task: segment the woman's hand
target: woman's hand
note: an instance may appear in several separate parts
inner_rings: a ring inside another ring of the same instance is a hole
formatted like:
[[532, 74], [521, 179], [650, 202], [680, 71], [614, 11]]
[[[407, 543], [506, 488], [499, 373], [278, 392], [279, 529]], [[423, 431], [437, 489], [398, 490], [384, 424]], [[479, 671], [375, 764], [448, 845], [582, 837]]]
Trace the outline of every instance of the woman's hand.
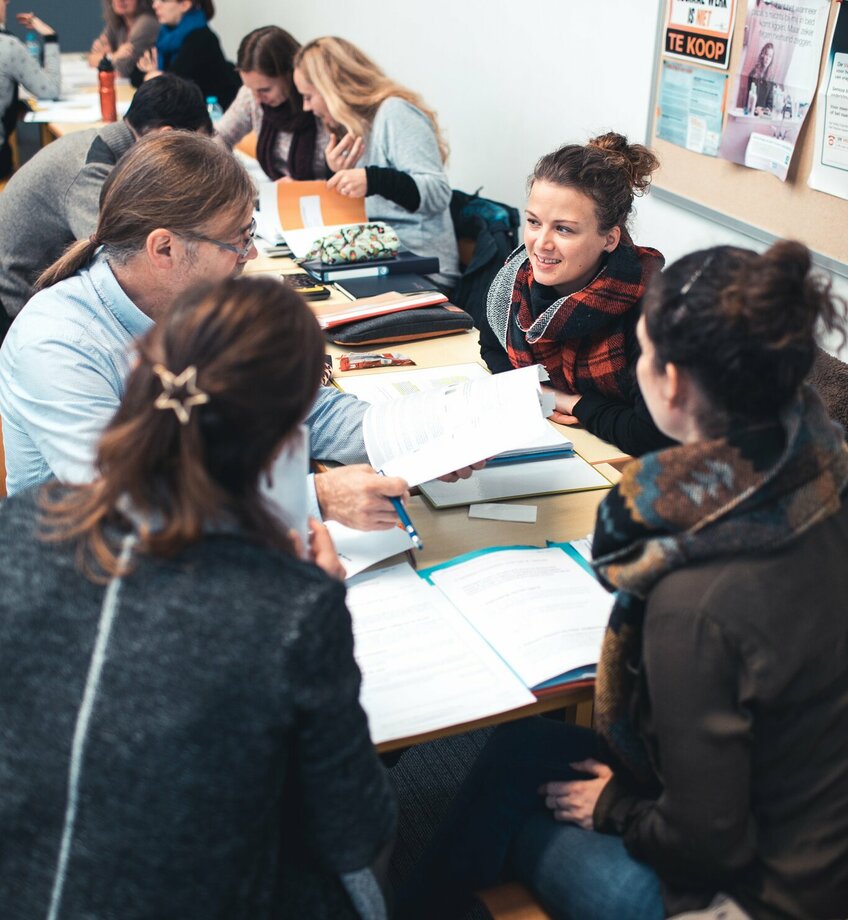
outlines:
[[574, 823], [586, 830], [593, 830], [593, 815], [596, 804], [604, 788], [613, 775], [611, 769], [606, 765], [592, 759], [570, 764], [572, 769], [592, 775], [594, 779], [563, 782], [549, 782], [539, 787], [538, 792], [545, 796], [545, 806], [552, 810], [555, 820]]
[[96, 68], [103, 56], [111, 53], [111, 49], [108, 42], [102, 34], [96, 38], [92, 44], [88, 59], [89, 66]]
[[363, 138], [347, 134], [338, 142], [335, 133], [331, 133], [324, 152], [327, 165], [333, 173], [337, 173], [341, 170], [352, 168], [358, 161], [364, 150], [364, 143]]
[[161, 74], [161, 72], [158, 67], [158, 62], [154, 49], [147, 49], [139, 58], [137, 62], [138, 69], [145, 74], [145, 81]]
[[365, 168], [357, 168], [353, 169], [343, 169], [335, 174], [328, 182], [328, 189], [335, 190], [346, 197], [363, 198], [367, 195], [367, 176]]
[[329, 533], [325, 525], [313, 518], [309, 518], [309, 552], [304, 555], [302, 541], [298, 533], [294, 530], [289, 531], [289, 536], [293, 543], [296, 555], [300, 558], [307, 558], [333, 578], [344, 580], [346, 573], [340, 561]]
[[16, 14], [16, 21], [27, 29], [33, 30], [43, 37], [51, 36], [55, 34], [54, 29], [47, 24], [33, 13], [30, 12], [26, 13], [20, 13]]
[[555, 406], [554, 411], [547, 417], [551, 420], [559, 424], [568, 425], [575, 425], [579, 424], [579, 420], [573, 413], [574, 407], [581, 397], [579, 394], [570, 394], [545, 386], [545, 390], [554, 394], [555, 398]]

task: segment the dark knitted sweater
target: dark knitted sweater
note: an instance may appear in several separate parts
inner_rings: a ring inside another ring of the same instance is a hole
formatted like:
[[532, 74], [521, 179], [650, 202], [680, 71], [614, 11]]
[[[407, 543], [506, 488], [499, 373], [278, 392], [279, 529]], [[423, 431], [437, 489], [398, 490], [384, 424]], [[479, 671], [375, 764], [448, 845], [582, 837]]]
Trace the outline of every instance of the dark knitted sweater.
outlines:
[[[358, 701], [360, 676], [352, 654], [352, 633], [342, 585], [312, 566], [232, 535], [210, 536], [173, 560], [142, 559], [134, 572], [119, 583], [110, 629], [104, 626], [106, 588], [86, 580], [75, 567], [74, 546], [42, 543], [36, 536], [38, 512], [32, 491], [0, 504], [0, 552], [7, 561], [0, 604], [0, 888], [0, 916], [7, 920], [44, 917], [55, 889], [61, 840], [73, 826], [58, 918], [193, 920], [349, 916], [352, 910], [337, 875], [369, 866], [393, 834], [394, 804]], [[79, 736], [87, 684], [92, 702], [81, 755], [75, 820], [68, 822], [75, 728]], [[93, 649], [107, 631], [102, 670], [92, 687]]]

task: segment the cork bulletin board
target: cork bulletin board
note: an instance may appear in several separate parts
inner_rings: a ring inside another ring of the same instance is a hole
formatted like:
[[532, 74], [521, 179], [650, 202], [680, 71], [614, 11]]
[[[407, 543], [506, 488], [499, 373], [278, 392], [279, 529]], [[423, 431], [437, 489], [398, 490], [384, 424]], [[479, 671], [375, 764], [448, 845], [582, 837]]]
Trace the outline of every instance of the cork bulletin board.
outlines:
[[[657, 137], [660, 76], [663, 57], [663, 32], [667, 3], [663, 2], [660, 9], [657, 33], [657, 51], [647, 140], [660, 157], [661, 167], [654, 176], [652, 191], [657, 197], [767, 243], [783, 237], [801, 240], [814, 252], [816, 263], [848, 278], [848, 201], [810, 188], [807, 184], [812, 158], [817, 103], [814, 99], [800, 132], [786, 181], [782, 182], [773, 175], [719, 158], [693, 152]], [[743, 42], [748, 4], [755, 0], [739, 0], [731, 50], [729, 74], [733, 73], [744, 54]], [[839, 5], [838, 0], [832, 0], [825, 38], [826, 53]], [[820, 82], [827, 57], [823, 52], [819, 73]]]

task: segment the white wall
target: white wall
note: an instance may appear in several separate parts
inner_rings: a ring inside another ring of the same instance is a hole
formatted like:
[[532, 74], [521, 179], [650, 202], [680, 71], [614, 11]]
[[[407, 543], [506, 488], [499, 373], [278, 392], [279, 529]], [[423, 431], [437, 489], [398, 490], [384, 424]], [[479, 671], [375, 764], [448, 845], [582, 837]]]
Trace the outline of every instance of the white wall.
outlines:
[[[613, 128], [638, 141], [645, 140], [655, 54], [657, 17], [664, 0], [550, 0], [546, 3], [503, 0], [408, 0], [376, 7], [348, 0], [313, 0], [309, 3], [278, 0], [220, 0], [214, 26], [233, 60], [240, 38], [253, 28], [273, 23], [289, 30], [301, 43], [324, 34], [339, 34], [358, 44], [395, 79], [412, 87], [435, 109], [452, 148], [448, 168], [452, 186], [471, 192], [481, 186], [485, 195], [523, 208], [526, 178], [538, 157], [564, 142], [582, 142], [594, 134]], [[640, 202], [633, 226], [635, 240], [660, 249], [669, 261], [698, 248], [725, 242], [761, 249], [752, 239], [650, 197]], [[836, 290], [848, 297], [848, 280], [836, 277]]]

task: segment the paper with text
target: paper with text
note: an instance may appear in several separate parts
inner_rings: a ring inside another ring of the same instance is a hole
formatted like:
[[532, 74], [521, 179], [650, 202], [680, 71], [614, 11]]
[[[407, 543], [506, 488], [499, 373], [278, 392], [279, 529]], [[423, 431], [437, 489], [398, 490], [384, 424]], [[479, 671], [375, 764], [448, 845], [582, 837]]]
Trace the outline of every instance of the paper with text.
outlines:
[[606, 626], [614, 599], [591, 575], [559, 548], [533, 550], [510, 549], [478, 555], [464, 562], [438, 569], [430, 575], [432, 581], [530, 688], [576, 667], [597, 663]]
[[360, 700], [368, 716], [371, 736], [375, 744], [467, 722], [530, 704], [535, 699], [515, 675], [433, 586], [419, 577], [407, 564], [358, 576], [348, 585], [347, 604], [352, 616], [356, 659], [363, 675]]
[[516, 449], [546, 435], [549, 428], [543, 413], [539, 366], [532, 366], [454, 384], [435, 391], [415, 393], [405, 397], [371, 405], [364, 416], [363, 429], [366, 448], [372, 466], [388, 475], [402, 476], [412, 486], [438, 477], [505, 451]]

